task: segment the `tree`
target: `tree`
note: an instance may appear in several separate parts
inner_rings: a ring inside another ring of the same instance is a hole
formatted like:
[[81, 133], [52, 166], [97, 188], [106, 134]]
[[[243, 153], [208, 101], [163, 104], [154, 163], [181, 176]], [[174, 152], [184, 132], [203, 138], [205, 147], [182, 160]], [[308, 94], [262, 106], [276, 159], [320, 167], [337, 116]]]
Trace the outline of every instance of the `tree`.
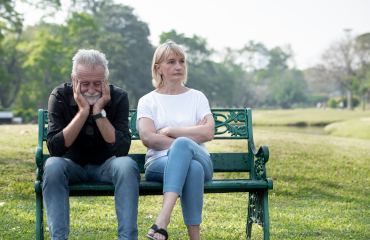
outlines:
[[348, 31], [343, 38], [332, 43], [326, 51], [324, 52], [323, 57], [324, 66], [330, 74], [330, 77], [346, 88], [348, 101], [347, 108], [353, 110], [353, 103], [352, 99], [354, 93], [360, 93], [367, 90], [367, 74], [368, 64], [370, 63], [369, 56], [368, 40], [369, 38], [366, 34], [360, 37], [355, 38]]
[[19, 41], [18, 37], [14, 35], [11, 35], [1, 41], [0, 56], [0, 99], [2, 107], [9, 108], [14, 101], [19, 91], [22, 81], [22, 77], [21, 64], [22, 64], [19, 60], [20, 53], [15, 49]]
[[305, 101], [305, 95], [306, 81], [302, 71], [295, 69], [289, 69], [288, 61], [293, 57], [289, 47], [285, 49], [280, 47], [276, 47], [268, 51], [269, 61], [266, 68], [258, 70], [255, 75], [256, 83], [260, 85], [267, 85], [268, 88], [264, 94], [267, 96], [266, 100], [266, 104], [272, 106], [278, 106], [285, 109], [290, 107], [294, 104], [300, 103]]
[[[21, 41], [23, 16], [15, 10], [15, 1], [5, 0], [1, 0], [0, 3], [0, 97], [1, 105], [5, 108], [9, 108], [16, 98], [18, 93], [20, 90], [22, 81], [23, 81], [21, 68], [22, 62], [20, 58], [24, 55], [18, 51], [18, 45]], [[43, 8], [48, 7], [58, 8], [60, 5], [60, 0], [40, 0], [38, 1], [26, 2], [34, 6]]]
[[366, 102], [370, 104], [370, 33], [365, 33], [355, 38], [356, 46], [356, 52], [358, 53], [359, 57], [360, 67], [356, 74], [360, 77], [359, 91], [360, 95], [362, 96], [363, 110], [365, 110], [366, 106]]
[[102, 36], [98, 42], [98, 46], [106, 55], [109, 62], [110, 74], [109, 81], [124, 88], [129, 93], [130, 107], [136, 107], [138, 99], [153, 89], [151, 82], [151, 60], [153, 56], [154, 50], [149, 41], [150, 32], [147, 24], [139, 20], [137, 16], [133, 14], [133, 8], [119, 4], [115, 4], [111, 1], [88, 0], [83, 2], [81, 7], [86, 11], [91, 13], [95, 22], [99, 24], [99, 28], [102, 32]]

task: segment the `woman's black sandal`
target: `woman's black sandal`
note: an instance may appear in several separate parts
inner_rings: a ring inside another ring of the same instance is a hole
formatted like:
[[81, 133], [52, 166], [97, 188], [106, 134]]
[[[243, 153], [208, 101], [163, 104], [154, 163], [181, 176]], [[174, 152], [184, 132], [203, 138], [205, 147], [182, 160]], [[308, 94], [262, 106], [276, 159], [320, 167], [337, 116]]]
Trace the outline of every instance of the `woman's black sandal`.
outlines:
[[[151, 228], [152, 229], [154, 230], [154, 233], [158, 233], [163, 235], [163, 237], [164, 235], [166, 240], [168, 239], [168, 234], [166, 230], [161, 228], [159, 230], [158, 227], [156, 224], [153, 224]], [[158, 240], [152, 236], [151, 236], [147, 234], [144, 236], [152, 240]]]

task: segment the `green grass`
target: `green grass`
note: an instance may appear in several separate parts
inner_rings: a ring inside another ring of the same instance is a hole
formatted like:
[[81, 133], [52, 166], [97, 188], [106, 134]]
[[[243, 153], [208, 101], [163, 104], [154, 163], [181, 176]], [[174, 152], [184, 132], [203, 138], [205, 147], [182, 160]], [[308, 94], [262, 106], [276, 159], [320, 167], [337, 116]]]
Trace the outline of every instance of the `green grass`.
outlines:
[[[274, 190], [270, 191], [269, 202], [271, 239], [370, 239], [370, 140], [363, 140], [339, 137], [292, 133], [284, 133], [265, 130], [255, 130], [254, 135], [256, 146], [267, 145], [270, 151], [270, 159], [267, 165], [267, 176], [274, 179]], [[37, 141], [37, 125], [28, 125], [12, 126], [0, 125], [0, 239], [34, 239], [35, 217], [35, 199], [33, 183], [35, 179], [34, 151]], [[204, 200], [203, 222], [201, 226], [201, 239], [245, 239], [245, 227], [247, 211], [247, 193], [231, 193], [229, 194], [206, 194]], [[116, 239], [117, 223], [115, 214], [113, 197], [71, 197], [70, 201], [71, 205], [71, 230], [70, 239]], [[139, 213], [138, 217], [139, 239], [145, 239], [143, 236], [154, 222], [161, 205], [162, 196], [141, 196], [139, 200]], [[187, 239], [186, 229], [183, 223], [180, 206], [177, 202], [168, 228], [171, 239]], [[246, 141], [225, 141], [212, 141], [206, 145], [211, 152], [244, 151]], [[253, 226], [252, 239], [262, 239], [262, 229], [258, 226]], [[131, 152], [145, 152], [145, 148], [136, 140], [131, 147]], [[243, 174], [216, 174], [215, 178], [238, 178]], [[258, 111], [253, 111], [254, 120], [258, 115]]]
[[324, 126], [328, 124], [336, 122], [363, 118], [370, 117], [370, 111], [363, 111], [360, 109], [356, 109], [353, 111], [344, 110], [327, 108], [325, 110], [312, 108], [310, 109], [299, 109], [277, 110], [252, 110], [253, 122], [254, 125], [269, 125], [274, 126], [278, 125], [282, 126], [293, 125], [317, 125]]
[[370, 139], [370, 115], [369, 113], [369, 117], [356, 119], [349, 120], [341, 122], [338, 122], [327, 125], [324, 129], [325, 132], [333, 136], [349, 137], [354, 138], [366, 139]]

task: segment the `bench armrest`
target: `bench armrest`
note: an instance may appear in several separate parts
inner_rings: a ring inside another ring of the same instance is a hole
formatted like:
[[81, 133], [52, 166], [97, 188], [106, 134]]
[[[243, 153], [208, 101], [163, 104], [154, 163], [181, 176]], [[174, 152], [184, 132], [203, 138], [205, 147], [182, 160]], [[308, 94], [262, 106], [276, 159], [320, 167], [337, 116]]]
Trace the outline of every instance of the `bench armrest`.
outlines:
[[265, 180], [266, 178], [266, 169], [265, 165], [268, 161], [269, 157], [269, 152], [268, 147], [263, 145], [264, 146], [261, 146], [256, 154], [254, 154], [256, 158], [255, 164], [254, 168], [257, 180]]
[[251, 109], [247, 108], [248, 121], [247, 123], [249, 135], [249, 139], [248, 143], [249, 145], [249, 149], [252, 153], [256, 159], [254, 163], [254, 170], [252, 174], [257, 180], [266, 180], [266, 169], [265, 164], [268, 162], [269, 158], [269, 151], [267, 146], [263, 145], [260, 147], [258, 151], [256, 150], [253, 138], [252, 121], [252, 116]]

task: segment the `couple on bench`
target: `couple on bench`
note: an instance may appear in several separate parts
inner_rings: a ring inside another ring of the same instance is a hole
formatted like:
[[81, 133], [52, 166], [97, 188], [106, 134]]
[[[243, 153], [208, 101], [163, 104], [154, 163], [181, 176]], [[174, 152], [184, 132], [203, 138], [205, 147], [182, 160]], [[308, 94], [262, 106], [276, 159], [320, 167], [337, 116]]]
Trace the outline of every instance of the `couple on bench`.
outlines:
[[[107, 182], [115, 185], [115, 206], [118, 222], [118, 239], [138, 239], [137, 221], [140, 177], [139, 169], [136, 162], [127, 156], [130, 148], [131, 141], [128, 123], [129, 107], [127, 91], [108, 83], [108, 62], [104, 54], [96, 50], [79, 50], [73, 58], [72, 82], [61, 84], [53, 90], [50, 96], [48, 106], [49, 121], [48, 125], [47, 144], [51, 157], [45, 162], [43, 193], [51, 239], [68, 239], [69, 231], [69, 184], [81, 182]], [[215, 125], [207, 98], [202, 92], [185, 87], [187, 76], [187, 69], [185, 53], [174, 41], [169, 40], [157, 48], [154, 54], [152, 65], [152, 83], [156, 89], [142, 97], [138, 102], [137, 113], [137, 125], [142, 143], [147, 147], [145, 166], [145, 180], [163, 182], [163, 197], [162, 208], [153, 225], [145, 236], [150, 239], [168, 239], [167, 227], [170, 222], [171, 213], [178, 197], [180, 197], [184, 222], [191, 240], [199, 239], [199, 227], [202, 220], [204, 181], [211, 180], [213, 175], [212, 161], [204, 143], [213, 139]]]

